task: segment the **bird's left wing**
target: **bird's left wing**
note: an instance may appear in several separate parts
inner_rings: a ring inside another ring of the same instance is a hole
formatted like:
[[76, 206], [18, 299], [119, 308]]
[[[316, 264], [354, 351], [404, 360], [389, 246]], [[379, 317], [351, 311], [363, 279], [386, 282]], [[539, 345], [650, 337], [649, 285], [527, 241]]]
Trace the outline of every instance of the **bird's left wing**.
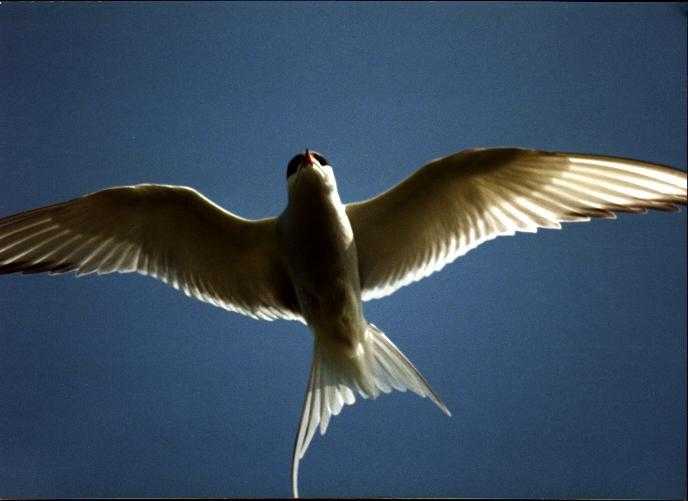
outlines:
[[107, 189], [63, 203], [36, 209], [0, 219], [0, 273], [57, 273], [76, 271], [78, 275], [93, 273], [136, 272], [156, 278], [189, 295], [213, 305], [261, 319], [283, 318], [301, 320], [298, 304], [285, 269], [279, 257], [275, 219], [247, 220], [226, 211], [189, 187], [143, 184]]
[[668, 167], [624, 158], [505, 148], [463, 151], [431, 162], [390, 190], [366, 201], [349, 204], [346, 208], [356, 240], [363, 300], [385, 297], [403, 286], [426, 277], [482, 243], [502, 235], [512, 235], [517, 231], [534, 232], [539, 228], [560, 228], [560, 222], [587, 221], [592, 217], [615, 218], [614, 212], [644, 212], [648, 209], [677, 210], [676, 204], [686, 204], [686, 173]]

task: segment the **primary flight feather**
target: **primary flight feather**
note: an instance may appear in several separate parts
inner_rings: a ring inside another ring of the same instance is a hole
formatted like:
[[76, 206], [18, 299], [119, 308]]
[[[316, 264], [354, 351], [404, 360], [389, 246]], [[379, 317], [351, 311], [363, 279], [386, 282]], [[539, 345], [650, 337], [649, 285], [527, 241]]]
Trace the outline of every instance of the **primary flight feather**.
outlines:
[[306, 323], [315, 337], [314, 355], [292, 460], [292, 490], [298, 496], [298, 466], [317, 429], [324, 435], [331, 417], [357, 398], [375, 398], [382, 392], [410, 390], [431, 400], [449, 416], [448, 409], [417, 369], [379, 329], [365, 320], [361, 302], [385, 296], [440, 269], [485, 241], [517, 232], [535, 232], [539, 228], [560, 228], [563, 222], [587, 221], [594, 217], [613, 218], [615, 212], [673, 211], [686, 204], [686, 173], [674, 168], [625, 158], [505, 148], [468, 150], [432, 161], [392, 189], [369, 200], [345, 205], [341, 202], [331, 165], [321, 154], [308, 150], [295, 156], [287, 165], [288, 205], [277, 219], [246, 220], [220, 207], [189, 187], [148, 184], [110, 188], [74, 200], [0, 218], [0, 273], [138, 273], [155, 277], [188, 295], [222, 308], [260, 319], [290, 319]]

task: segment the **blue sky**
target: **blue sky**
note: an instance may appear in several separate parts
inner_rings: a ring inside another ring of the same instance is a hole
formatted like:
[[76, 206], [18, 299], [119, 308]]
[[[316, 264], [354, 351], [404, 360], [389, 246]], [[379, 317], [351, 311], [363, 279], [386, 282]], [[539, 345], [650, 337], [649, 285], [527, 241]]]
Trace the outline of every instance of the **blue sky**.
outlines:
[[[287, 3], [0, 4], [0, 217], [116, 185], [150, 182], [190, 185], [237, 214], [253, 218], [278, 215], [286, 203], [285, 169], [289, 158], [307, 146], [322, 152], [333, 163], [343, 201], [360, 200], [387, 189], [433, 158], [474, 146], [514, 146], [633, 157], [686, 169], [686, 8], [676, 4]], [[435, 275], [364, 307], [368, 319], [384, 330], [424, 374], [454, 414], [450, 420], [423, 398], [397, 393], [347, 407], [313, 443], [301, 466], [301, 493], [306, 496], [608, 497], [675, 498], [684, 495], [686, 474], [686, 214], [631, 215], [487, 242]], [[0, 276], [0, 496], [290, 496], [289, 464], [311, 358], [312, 338], [303, 325], [282, 321], [260, 322], [196, 302], [152, 279], [133, 275], [91, 277]]]

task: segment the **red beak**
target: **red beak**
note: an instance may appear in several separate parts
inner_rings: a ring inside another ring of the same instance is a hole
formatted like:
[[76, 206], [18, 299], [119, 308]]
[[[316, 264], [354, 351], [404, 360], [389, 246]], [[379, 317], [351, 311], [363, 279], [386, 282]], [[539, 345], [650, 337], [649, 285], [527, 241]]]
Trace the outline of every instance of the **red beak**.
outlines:
[[312, 155], [309, 150], [310, 149], [306, 149], [305, 152], [304, 156], [305, 156], [306, 165], [314, 165], [316, 162], [315, 158]]

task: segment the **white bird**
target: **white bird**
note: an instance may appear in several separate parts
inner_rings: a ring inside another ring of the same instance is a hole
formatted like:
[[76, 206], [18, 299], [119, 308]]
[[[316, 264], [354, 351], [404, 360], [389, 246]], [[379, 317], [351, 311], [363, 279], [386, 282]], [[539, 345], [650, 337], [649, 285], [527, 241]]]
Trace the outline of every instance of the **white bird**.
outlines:
[[448, 416], [450, 412], [417, 369], [383, 333], [365, 319], [361, 302], [389, 295], [401, 287], [433, 273], [480, 244], [496, 237], [545, 228], [560, 228], [562, 222], [588, 221], [591, 217], [614, 218], [614, 212], [673, 211], [686, 202], [687, 173], [668, 167], [625, 158], [505, 148], [467, 150], [430, 162], [398, 185], [370, 200], [344, 205], [340, 199], [331, 165], [321, 154], [308, 150], [295, 156], [287, 165], [288, 205], [277, 219], [247, 220], [225, 210], [189, 187], [149, 184], [109, 188], [69, 201], [0, 219], [0, 273], [75, 272], [79, 275], [136, 272], [156, 278], [203, 301], [259, 319], [292, 319], [306, 323], [314, 336], [314, 354], [292, 461], [292, 490], [298, 496], [298, 466], [318, 427], [323, 435], [332, 417], [360, 397], [375, 398], [382, 392], [410, 390], [433, 401]]

